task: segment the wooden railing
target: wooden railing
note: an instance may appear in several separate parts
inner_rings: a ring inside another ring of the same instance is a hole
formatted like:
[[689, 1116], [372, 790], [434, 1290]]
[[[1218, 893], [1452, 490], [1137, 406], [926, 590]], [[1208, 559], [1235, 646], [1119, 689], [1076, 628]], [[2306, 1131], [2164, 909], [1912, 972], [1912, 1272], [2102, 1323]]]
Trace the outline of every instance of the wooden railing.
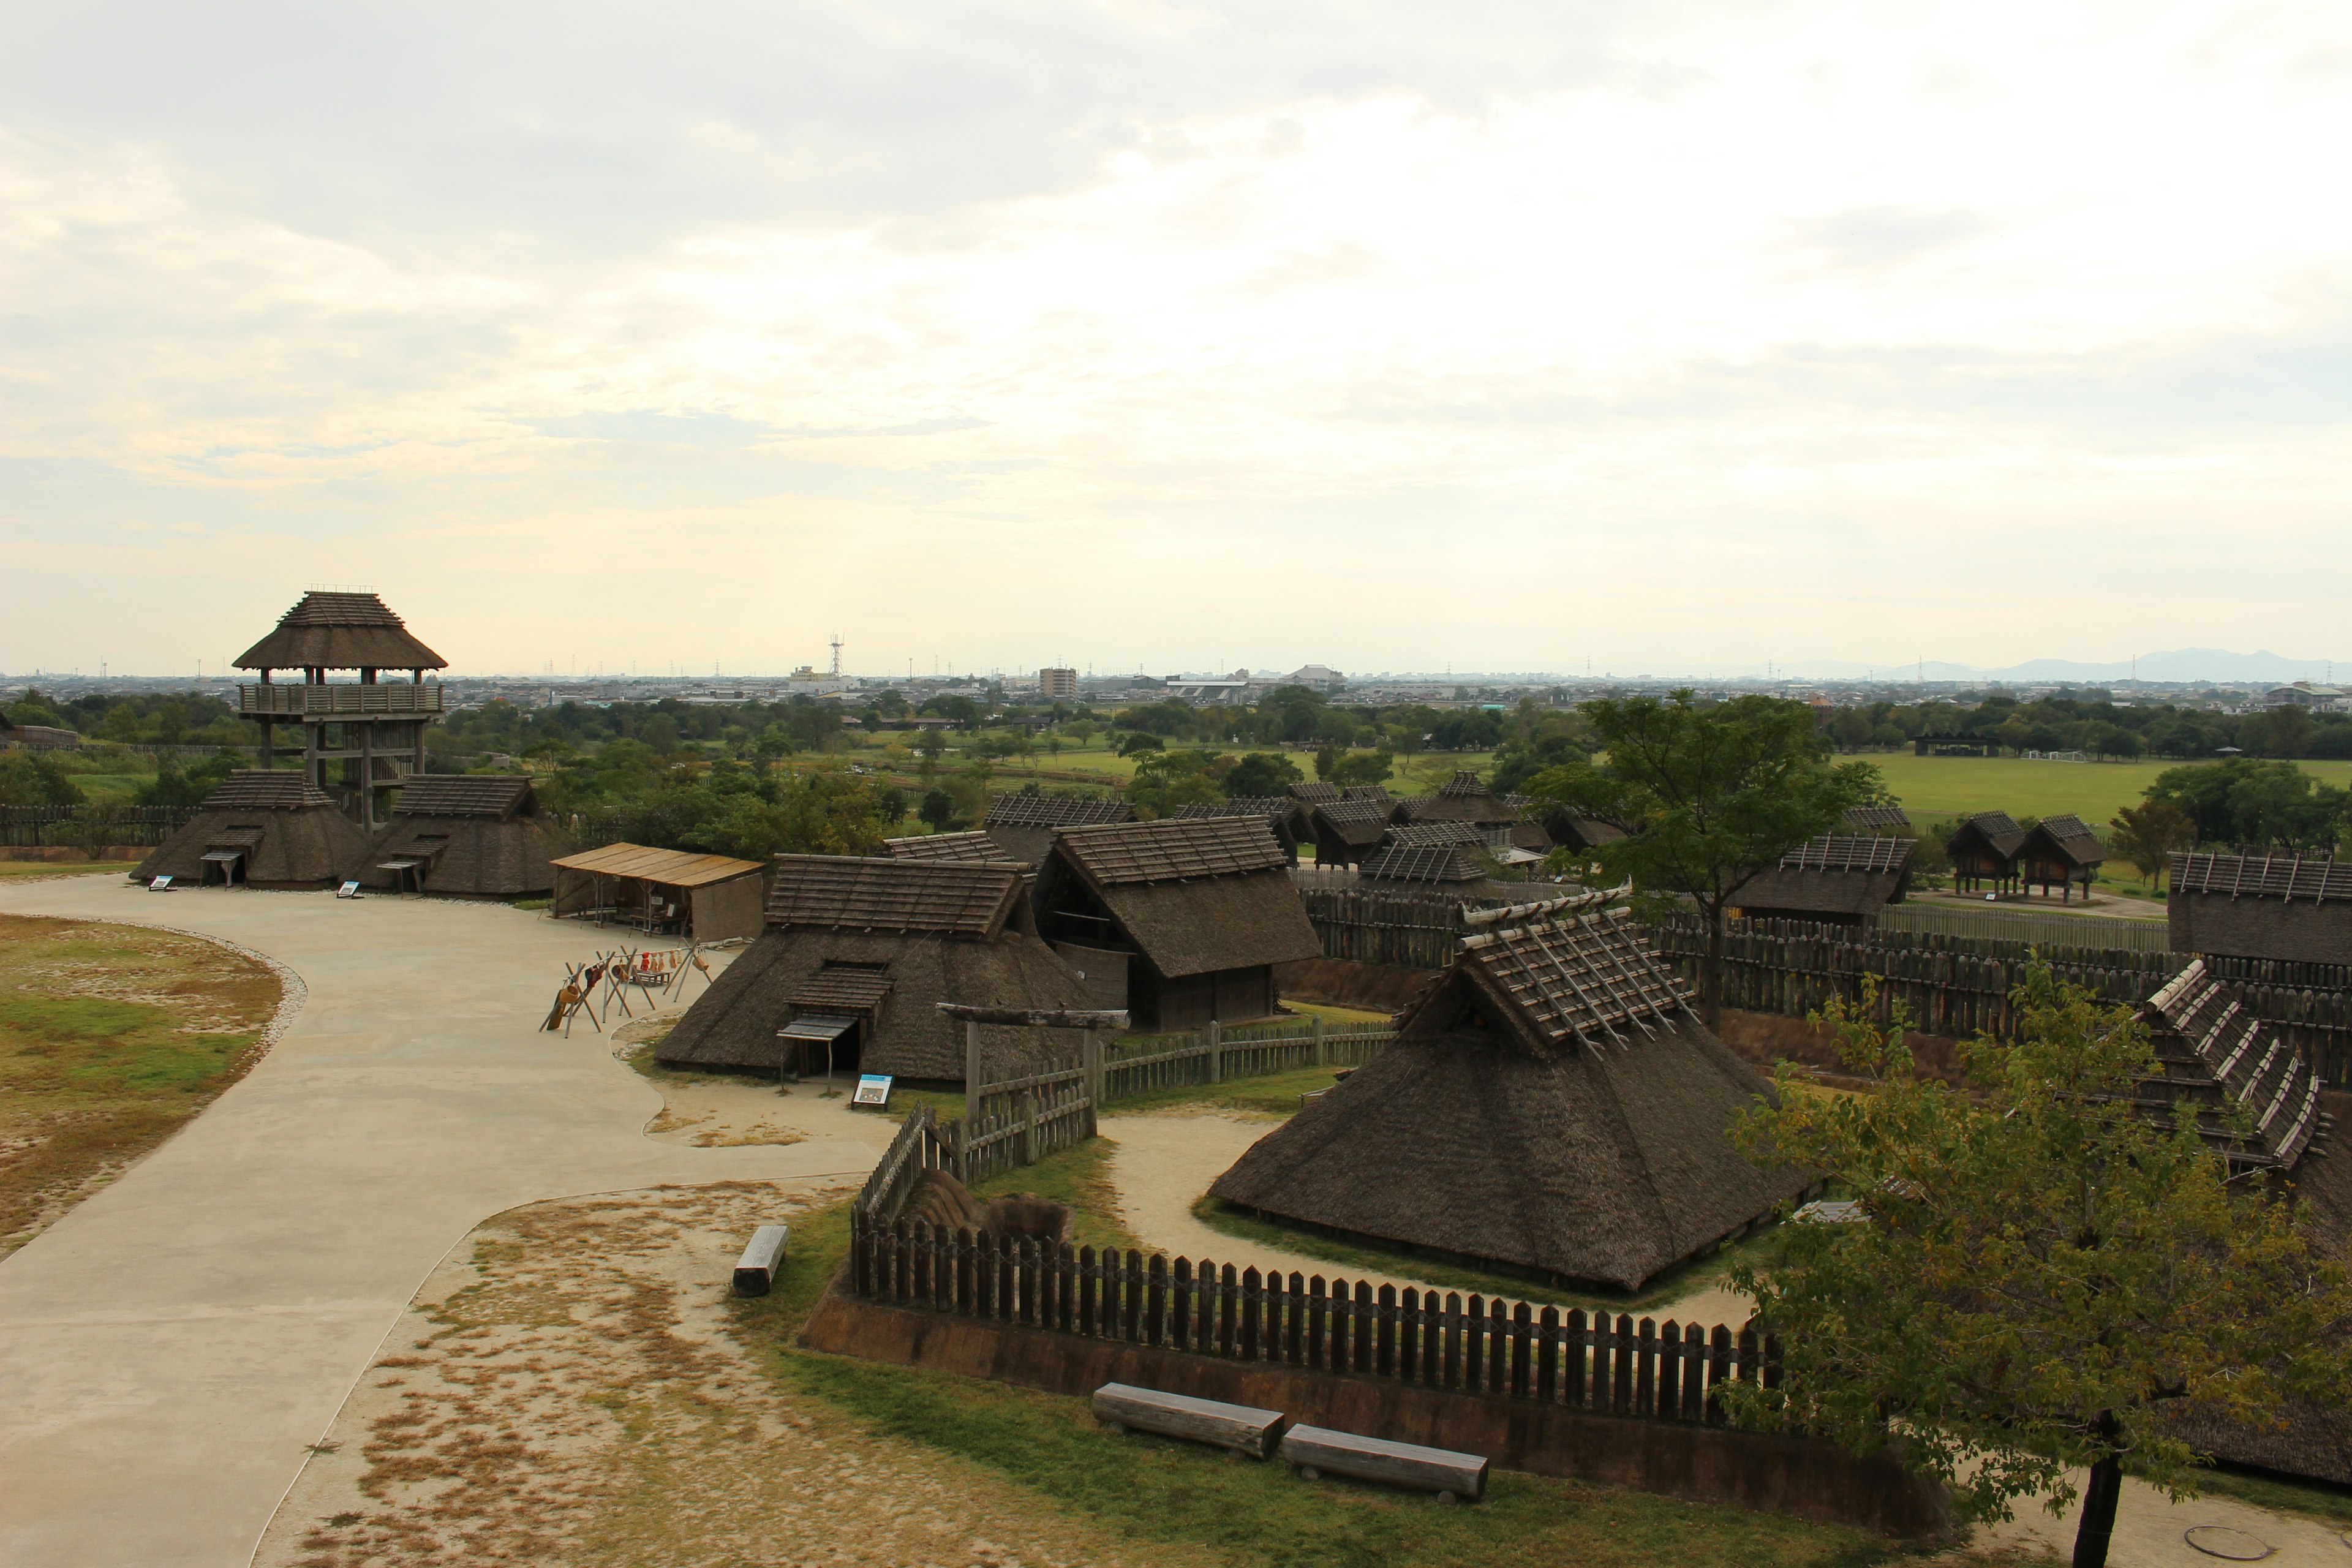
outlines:
[[1779, 1381], [1779, 1342], [1751, 1330], [1529, 1305], [1524, 1301], [1275, 1272], [1089, 1247], [887, 1222], [854, 1212], [852, 1289], [870, 1300], [1079, 1338], [1155, 1347], [1220, 1359], [1344, 1373], [1656, 1421], [1722, 1423], [1718, 1389], [1732, 1380]]
[[1201, 1085], [1321, 1067], [1356, 1067], [1369, 1061], [1393, 1039], [1393, 1030], [1387, 1023], [1330, 1029], [1319, 1016], [1306, 1021], [1224, 1028], [1214, 1023], [1198, 1033], [1135, 1038], [1105, 1053], [1103, 1063], [1104, 1099], [1109, 1101], [1160, 1089]]
[[437, 714], [443, 711], [442, 686], [435, 682], [418, 685], [403, 683], [251, 684], [239, 686], [239, 713], [259, 717], [329, 716], [345, 714]]

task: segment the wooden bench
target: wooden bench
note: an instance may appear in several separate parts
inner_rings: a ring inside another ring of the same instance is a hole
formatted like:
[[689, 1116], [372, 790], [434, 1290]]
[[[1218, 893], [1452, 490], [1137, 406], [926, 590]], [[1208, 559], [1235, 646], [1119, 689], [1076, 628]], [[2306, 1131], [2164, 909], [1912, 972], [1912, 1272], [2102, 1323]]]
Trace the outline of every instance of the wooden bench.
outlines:
[[1097, 1389], [1092, 1398], [1093, 1414], [1114, 1433], [1132, 1428], [1229, 1448], [1260, 1460], [1272, 1456], [1286, 1422], [1282, 1413], [1118, 1384], [1108, 1384]]
[[1314, 1426], [1294, 1426], [1283, 1438], [1279, 1452], [1302, 1478], [1312, 1480], [1324, 1472], [1435, 1493], [1442, 1501], [1475, 1500], [1482, 1496], [1489, 1460], [1480, 1456], [1381, 1439]]
[[788, 1248], [789, 1226], [782, 1225], [760, 1226], [733, 1269], [732, 1287], [737, 1296], [756, 1297], [770, 1294], [775, 1275], [782, 1266]]

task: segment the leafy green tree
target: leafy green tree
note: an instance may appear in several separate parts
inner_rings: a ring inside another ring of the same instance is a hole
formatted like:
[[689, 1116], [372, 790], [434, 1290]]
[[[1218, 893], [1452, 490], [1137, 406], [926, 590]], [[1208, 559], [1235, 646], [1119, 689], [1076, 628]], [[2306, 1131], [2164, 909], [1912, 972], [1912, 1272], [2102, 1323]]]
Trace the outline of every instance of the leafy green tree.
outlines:
[[14, 751], [0, 755], [0, 806], [58, 806], [76, 805], [85, 798], [81, 789], [53, 758], [22, 751]]
[[2333, 846], [2347, 827], [2347, 791], [2322, 784], [2289, 761], [2233, 757], [2219, 763], [2172, 768], [2159, 773], [2145, 797], [2174, 805], [2194, 821], [2200, 843], [2231, 844], [2252, 852], [2269, 848], [2319, 849]]
[[1394, 771], [1392, 755], [1383, 749], [1375, 751], [1350, 752], [1338, 759], [1327, 775], [1328, 781], [1342, 788], [1384, 784]]
[[924, 794], [917, 809], [919, 817], [935, 832], [945, 832], [955, 819], [956, 803], [953, 796], [945, 789], [934, 787]]
[[2193, 847], [2197, 837], [2196, 825], [2187, 815], [2167, 800], [2145, 800], [2141, 805], [2121, 807], [2111, 822], [2110, 846], [2154, 884], [2168, 864], [2170, 853]]
[[1167, 749], [1159, 736], [1148, 732], [1135, 731], [1122, 736], [1117, 745], [1117, 754], [1122, 757], [1131, 757], [1141, 753], [1159, 752]]
[[1821, 1095], [1791, 1062], [1780, 1068], [1778, 1103], [1749, 1113], [1737, 1137], [1753, 1156], [1832, 1173], [1863, 1204], [1860, 1223], [1787, 1225], [1777, 1260], [1736, 1266], [1731, 1278], [1780, 1337], [1785, 1359], [1779, 1386], [1727, 1385], [1734, 1417], [1757, 1426], [1801, 1426], [1866, 1452], [1891, 1444], [1904, 1464], [1951, 1485], [1963, 1518], [2006, 1518], [2014, 1499], [2042, 1494], [2055, 1510], [2074, 1500], [2074, 1469], [2090, 1472], [2073, 1562], [2080, 1568], [2104, 1565], [2125, 1467], [2178, 1498], [2193, 1487], [2193, 1451], [2160, 1417], [2161, 1406], [2183, 1399], [2242, 1422], [2272, 1420], [2287, 1399], [2336, 1409], [2352, 1395], [2352, 1287], [2297, 1234], [2291, 1206], [2262, 1187], [2236, 1185], [2197, 1131], [2191, 1100], [2169, 1128], [2141, 1120], [2131, 1104], [2134, 1086], [2158, 1070], [2147, 1032], [2127, 1008], [2106, 1006], [2036, 963], [2015, 995], [2019, 1024], [2012, 1042], [1981, 1038], [1963, 1048], [1967, 1089], [1918, 1075], [1898, 1007], [1889, 1030], [1874, 1024], [1876, 986], [1815, 1016], [1834, 1030], [1846, 1068], [1874, 1080], [1863, 1094]]
[[1340, 756], [1339, 749], [1336, 744], [1327, 743], [1318, 748], [1314, 763], [1316, 776], [1319, 781], [1328, 782]]
[[1879, 773], [1867, 763], [1832, 765], [1807, 704], [1759, 695], [1703, 707], [1686, 689], [1664, 701], [1650, 697], [1595, 700], [1582, 710], [1604, 754], [1601, 761], [1574, 763], [1537, 774], [1528, 784], [1530, 795], [1577, 813], [1632, 826], [1630, 836], [1578, 856], [1598, 860], [1611, 876], [1630, 876], [1643, 891], [1689, 896], [1708, 925], [1708, 944], [1702, 968], [1702, 1004], [1710, 1024], [1719, 1019], [1724, 921], [1747, 882], [1791, 847], [1839, 826], [1843, 812], [1884, 792]]
[[1278, 753], [1253, 752], [1241, 758], [1223, 778], [1222, 786], [1228, 797], [1262, 797], [1281, 795], [1288, 784], [1304, 777], [1297, 763]]

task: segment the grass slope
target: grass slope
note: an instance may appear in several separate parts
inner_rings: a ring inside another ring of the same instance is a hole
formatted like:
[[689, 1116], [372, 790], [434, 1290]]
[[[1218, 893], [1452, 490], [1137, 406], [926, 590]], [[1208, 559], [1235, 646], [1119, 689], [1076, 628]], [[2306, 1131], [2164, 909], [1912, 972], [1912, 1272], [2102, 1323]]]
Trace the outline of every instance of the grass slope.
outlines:
[[243, 1074], [279, 998], [279, 983], [265, 965], [197, 938], [126, 926], [0, 915], [0, 1254], [22, 1245], [81, 1197], [160, 1143]]

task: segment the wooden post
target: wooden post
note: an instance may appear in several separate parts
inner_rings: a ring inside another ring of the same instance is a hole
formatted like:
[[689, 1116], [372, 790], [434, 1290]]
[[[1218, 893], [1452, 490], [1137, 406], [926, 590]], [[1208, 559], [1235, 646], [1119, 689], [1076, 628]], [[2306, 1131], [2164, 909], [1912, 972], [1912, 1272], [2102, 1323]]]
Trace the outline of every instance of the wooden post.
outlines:
[[1084, 1085], [1087, 1101], [1086, 1116], [1086, 1134], [1088, 1139], [1096, 1136], [1103, 1089], [1102, 1068], [1102, 1044], [1099, 1030], [1089, 1028], [1085, 1032], [1083, 1050]]
[[1209, 1080], [1212, 1084], [1221, 1084], [1223, 1080], [1223, 1046], [1219, 1022], [1213, 1018], [1207, 1026]]
[[1313, 1044], [1313, 1065], [1318, 1068], [1327, 1066], [1327, 1048], [1324, 1037], [1325, 1022], [1320, 1013], [1312, 1016], [1311, 1034]]
[[982, 1070], [981, 1026], [977, 1020], [967, 1020], [965, 1027], [965, 1077], [966, 1088], [964, 1121], [967, 1137], [977, 1128], [977, 1119], [981, 1103]]
[[1034, 1088], [1023, 1089], [1023, 1163], [1033, 1164], [1038, 1160], [1037, 1116], [1036, 1112], [1037, 1092]]

